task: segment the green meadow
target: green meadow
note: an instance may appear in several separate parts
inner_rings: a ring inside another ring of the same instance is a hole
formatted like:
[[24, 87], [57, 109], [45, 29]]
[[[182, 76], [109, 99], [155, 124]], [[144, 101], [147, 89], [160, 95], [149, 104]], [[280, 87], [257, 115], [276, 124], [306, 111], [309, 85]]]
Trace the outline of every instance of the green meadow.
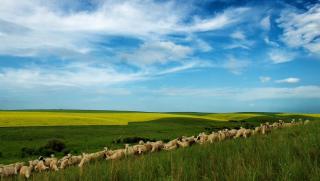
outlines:
[[289, 121], [295, 119], [312, 120], [310, 125], [278, 130], [270, 135], [252, 137], [248, 139], [230, 140], [212, 145], [199, 145], [186, 149], [180, 149], [170, 152], [164, 152], [137, 157], [128, 158], [123, 160], [108, 162], [103, 161], [90, 164], [83, 173], [76, 168], [67, 169], [58, 173], [50, 173], [36, 174], [33, 178], [37, 180], [80, 180], [90, 180], [91, 178], [107, 180], [220, 180], [238, 180], [235, 178], [242, 178], [239, 180], [269, 180], [273, 178], [301, 178], [305, 176], [315, 179], [319, 174], [319, 146], [317, 146], [320, 141], [318, 132], [320, 131], [320, 118], [319, 114], [260, 113], [227, 113], [223, 114], [205, 113], [161, 113], [94, 111], [0, 111], [0, 163], [5, 164], [20, 161], [25, 161], [37, 158], [39, 155], [23, 155], [23, 149], [38, 149], [49, 141], [55, 139], [63, 141], [66, 146], [65, 152], [56, 153], [56, 157], [61, 157], [68, 152], [75, 154], [100, 150], [106, 146], [112, 149], [123, 147], [127, 140], [133, 138], [140, 138], [150, 140], [162, 140], [166, 141], [184, 135], [188, 136], [195, 135], [201, 132], [210, 132], [227, 128], [238, 128], [243, 127], [252, 128], [264, 122], [272, 122], [280, 120]]

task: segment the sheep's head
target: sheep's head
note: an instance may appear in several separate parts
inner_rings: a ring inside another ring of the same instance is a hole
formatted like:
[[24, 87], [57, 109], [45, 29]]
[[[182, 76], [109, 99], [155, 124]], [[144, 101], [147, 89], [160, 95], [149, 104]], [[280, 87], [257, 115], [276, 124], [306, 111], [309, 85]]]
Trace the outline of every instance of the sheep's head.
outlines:
[[141, 144], [144, 144], [144, 142], [145, 141], [141, 140], [140, 139], [139, 144], [143, 145]]

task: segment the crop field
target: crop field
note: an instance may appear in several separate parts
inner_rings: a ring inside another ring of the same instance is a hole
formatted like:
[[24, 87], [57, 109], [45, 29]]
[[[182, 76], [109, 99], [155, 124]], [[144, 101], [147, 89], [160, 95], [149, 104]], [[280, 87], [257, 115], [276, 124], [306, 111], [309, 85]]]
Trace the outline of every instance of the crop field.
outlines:
[[[97, 178], [101, 176], [105, 178], [112, 178], [112, 180], [131, 180], [122, 173], [128, 172], [136, 180], [154, 180], [157, 174], [164, 180], [183, 180], [198, 179], [209, 180], [213, 178], [220, 181], [221, 169], [227, 168], [223, 173], [227, 174], [226, 180], [233, 180], [239, 176], [243, 178], [253, 178], [267, 179], [276, 173], [273, 169], [280, 169], [280, 164], [287, 164], [299, 154], [309, 154], [309, 151], [316, 152], [314, 156], [318, 158], [319, 150], [314, 144], [320, 141], [317, 132], [320, 128], [320, 114], [259, 113], [173, 113], [118, 112], [96, 111], [0, 111], [0, 163], [4, 164], [35, 159], [40, 155], [48, 154], [42, 150], [50, 140], [59, 140], [65, 144], [64, 150], [54, 153], [57, 157], [61, 157], [67, 153], [78, 154], [97, 151], [106, 146], [112, 149], [123, 147], [125, 143], [136, 144], [139, 139], [150, 140], [162, 140], [167, 141], [183, 135], [188, 136], [195, 135], [201, 132], [210, 132], [228, 128], [253, 128], [261, 123], [281, 120], [288, 121], [295, 119], [311, 120], [313, 126], [277, 131], [269, 137], [259, 136], [243, 140], [232, 140], [208, 146], [198, 145], [185, 150], [179, 150], [168, 153], [158, 153], [154, 155], [147, 155], [136, 158], [130, 158], [118, 161], [93, 163], [88, 166], [88, 170], [83, 173], [83, 180], [89, 180], [93, 175]], [[36, 180], [79, 180], [79, 172], [75, 167], [58, 173], [46, 173], [35, 176]], [[299, 169], [304, 160], [297, 160], [294, 166], [284, 166], [290, 169]], [[268, 160], [276, 155], [278, 149], [283, 151], [284, 161], [277, 157], [273, 160]], [[311, 174], [316, 175], [320, 164], [307, 160], [309, 165], [317, 164]], [[266, 160], [248, 156], [255, 151]], [[299, 175], [291, 175], [283, 170], [279, 171], [289, 178], [301, 176]], [[292, 147], [297, 150], [304, 149], [299, 153], [293, 153]], [[299, 144], [299, 141], [305, 141], [309, 144]], [[231, 164], [241, 162], [237, 167]], [[141, 170], [137, 170], [137, 165], [141, 166]], [[243, 166], [244, 173], [239, 172]], [[232, 151], [238, 154], [231, 156]], [[290, 139], [292, 134], [296, 140]], [[263, 169], [267, 169], [266, 173], [262, 173]], [[209, 165], [206, 169], [202, 164]], [[257, 165], [257, 170], [251, 170]], [[267, 165], [261, 164], [265, 160]], [[230, 172], [235, 169], [235, 174]], [[197, 155], [194, 159], [191, 155]], [[210, 158], [208, 162], [204, 158]], [[311, 159], [304, 157], [300, 159]], [[209, 170], [216, 170], [218, 173]], [[191, 173], [186, 172], [191, 169]], [[245, 165], [248, 161], [249, 165]]]
[[316, 117], [320, 118], [320, 114], [288, 114], [276, 113], [272, 114], [262, 113], [193, 113], [163, 113], [141, 112], [131, 112], [109, 111], [63, 111], [65, 110], [57, 111], [38, 111], [0, 111], [0, 127], [15, 127], [38, 126], [65, 126], [98, 125], [126, 125], [131, 122], [142, 122], [149, 121], [166, 118], [196, 118], [217, 121], [242, 120], [252, 118], [257, 118], [265, 116], [269, 117], [288, 117], [297, 115], [309, 117]]
[[225, 114], [211, 114], [183, 113], [159, 113], [137, 112], [114, 112], [92, 111], [53, 111], [55, 112], [37, 111], [28, 112], [26, 111], [0, 111], [0, 127], [9, 127], [32, 126], [63, 126], [78, 125], [76, 126], [85, 125], [126, 125], [130, 122], [141, 122], [155, 120], [165, 118], [198, 118], [210, 120], [225, 121], [232, 119], [235, 120], [239, 120], [262, 115], [258, 114], [239, 114], [235, 113]]

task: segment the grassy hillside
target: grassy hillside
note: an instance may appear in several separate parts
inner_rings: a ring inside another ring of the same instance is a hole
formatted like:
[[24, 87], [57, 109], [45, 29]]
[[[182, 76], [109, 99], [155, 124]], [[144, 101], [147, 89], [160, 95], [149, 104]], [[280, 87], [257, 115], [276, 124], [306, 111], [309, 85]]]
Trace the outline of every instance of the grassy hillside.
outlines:
[[92, 163], [88, 165], [80, 172], [79, 168], [74, 167], [55, 173], [49, 172], [34, 175], [33, 180], [128, 180], [245, 180], [319, 180], [320, 176], [320, 147], [319, 143], [320, 139], [320, 122], [313, 122], [308, 125], [289, 128], [274, 131], [268, 135], [259, 135], [245, 139], [228, 140], [218, 143], [206, 145], [196, 145], [192, 147], [169, 152], [162, 152], [136, 157], [130, 157], [125, 159], [113, 161], [101, 161]]

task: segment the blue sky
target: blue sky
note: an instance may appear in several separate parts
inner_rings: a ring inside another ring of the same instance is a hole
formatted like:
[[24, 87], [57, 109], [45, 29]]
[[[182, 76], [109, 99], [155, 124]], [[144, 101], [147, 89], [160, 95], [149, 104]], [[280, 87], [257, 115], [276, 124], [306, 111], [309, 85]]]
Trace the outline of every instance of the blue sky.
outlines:
[[320, 112], [320, 1], [286, 0], [265, 1], [225, 0], [196, 0], [192, 1], [134, 0], [127, 1], [115, 0], [71, 0], [67, 1], [53, 0], [0, 0], [0, 109], [103, 109], [153, 111], [192, 111], [215, 112], [258, 111], [296, 112]]

